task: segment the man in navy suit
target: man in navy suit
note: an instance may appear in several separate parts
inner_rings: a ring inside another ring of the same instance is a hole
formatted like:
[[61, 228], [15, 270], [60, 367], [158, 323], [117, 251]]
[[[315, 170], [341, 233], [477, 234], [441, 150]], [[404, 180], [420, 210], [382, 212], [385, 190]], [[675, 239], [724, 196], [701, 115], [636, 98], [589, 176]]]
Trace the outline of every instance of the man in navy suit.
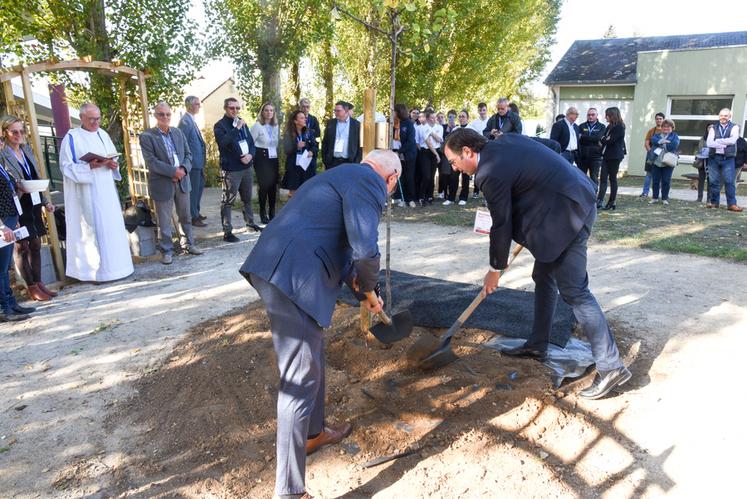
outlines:
[[190, 199], [190, 210], [193, 226], [202, 227], [206, 226], [204, 219], [200, 212], [200, 203], [204, 188], [205, 182], [205, 177], [204, 170], [206, 159], [206, 149], [204, 140], [194, 117], [198, 114], [201, 106], [200, 98], [194, 96], [188, 96], [185, 100], [185, 107], [187, 112], [181, 117], [178, 127], [182, 132], [192, 155], [192, 167], [189, 174], [191, 186]]
[[462, 129], [452, 132], [443, 151], [454, 170], [475, 176], [475, 183], [484, 194], [492, 219], [490, 238], [490, 267], [484, 278], [484, 291], [489, 294], [497, 289], [501, 270], [505, 269], [512, 240], [526, 247], [536, 259], [532, 276], [535, 283], [535, 308], [532, 334], [524, 346], [503, 352], [510, 355], [542, 359], [546, 353], [558, 295], [572, 307], [576, 318], [590, 343], [598, 372], [591, 386], [580, 393], [582, 397], [593, 399], [604, 397], [615, 387], [628, 381], [631, 375], [622, 362], [613, 336], [601, 308], [588, 288], [587, 263], [587, 243], [596, 214], [594, 186], [588, 178], [551, 150], [527, 137], [516, 134], [505, 134], [492, 141], [471, 130]]
[[344, 163], [357, 163], [361, 161], [362, 153], [360, 141], [360, 123], [355, 119], [349, 116], [349, 102], [339, 101], [335, 104], [334, 111], [335, 118], [327, 121], [321, 147], [322, 157], [326, 170], [330, 169]]
[[261, 296], [268, 314], [280, 375], [278, 400], [276, 494], [281, 497], [301, 497], [305, 492], [305, 456], [325, 445], [338, 443], [352, 431], [350, 423], [335, 427], [326, 425], [324, 419], [325, 379], [324, 375], [323, 328], [329, 326], [342, 283], [346, 282], [372, 313], [381, 311], [382, 301], [371, 292], [377, 286], [380, 255], [377, 242], [379, 221], [386, 204], [387, 193], [395, 189], [401, 170], [399, 159], [393, 152], [376, 150], [366, 156], [362, 164], [340, 165], [305, 182], [263, 232], [240, 271]]
[[578, 116], [578, 110], [574, 107], [569, 107], [563, 119], [558, 120], [552, 125], [550, 139], [557, 141], [560, 145], [561, 149], [561, 155], [572, 165], [577, 162], [578, 147], [579, 141], [579, 130], [578, 126], [575, 122]]

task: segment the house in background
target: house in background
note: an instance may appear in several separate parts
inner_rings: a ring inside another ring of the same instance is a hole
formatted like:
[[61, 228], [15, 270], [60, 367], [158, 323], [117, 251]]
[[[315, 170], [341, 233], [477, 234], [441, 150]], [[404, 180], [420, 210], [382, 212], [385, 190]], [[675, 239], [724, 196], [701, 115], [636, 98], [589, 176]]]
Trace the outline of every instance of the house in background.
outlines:
[[[239, 114], [250, 127], [256, 119], [256, 111], [245, 109], [244, 104], [233, 77], [223, 78], [217, 81], [213, 78], [207, 77], [199, 77], [184, 88], [184, 96], [194, 95], [200, 99], [202, 105], [200, 111], [196, 117], [196, 121], [203, 134], [208, 130], [212, 136], [213, 125], [223, 117], [225, 113], [223, 107], [225, 98], [232, 97], [237, 99], [242, 108]], [[177, 126], [179, 121], [186, 111], [183, 104], [174, 111], [172, 118], [172, 126]]]
[[620, 168], [632, 175], [644, 175], [645, 152], [643, 142], [646, 132], [653, 125], [655, 113], [661, 112], [675, 121], [676, 130], [682, 141], [680, 148], [681, 160], [674, 175], [694, 172], [691, 166], [699, 138], [704, 134], [707, 124], [718, 121], [718, 111], [725, 107], [732, 109], [732, 121], [740, 126], [740, 134], [744, 136], [747, 119], [747, 31], [740, 32], [575, 41], [544, 82], [551, 90], [553, 116], [563, 112], [571, 105], [580, 111], [579, 122], [585, 121], [586, 109], [596, 106], [603, 121], [605, 107], [619, 106], [626, 125], [626, 142], [628, 155]]

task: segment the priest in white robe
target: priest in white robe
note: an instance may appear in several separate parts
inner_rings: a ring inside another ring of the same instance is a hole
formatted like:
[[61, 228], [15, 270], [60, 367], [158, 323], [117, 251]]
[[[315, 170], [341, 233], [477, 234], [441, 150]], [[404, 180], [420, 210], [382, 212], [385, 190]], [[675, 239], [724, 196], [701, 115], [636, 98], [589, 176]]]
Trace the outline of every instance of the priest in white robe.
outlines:
[[104, 157], [116, 154], [116, 149], [108, 134], [100, 128], [101, 112], [96, 105], [88, 103], [80, 107], [81, 128], [70, 129], [61, 142], [60, 165], [64, 180], [65, 215], [67, 235], [66, 240], [66, 275], [81, 281], [102, 282], [124, 278], [134, 272], [130, 249], [119, 199], [114, 180], [121, 180], [116, 159], [94, 160], [87, 162], [81, 160], [88, 152]]

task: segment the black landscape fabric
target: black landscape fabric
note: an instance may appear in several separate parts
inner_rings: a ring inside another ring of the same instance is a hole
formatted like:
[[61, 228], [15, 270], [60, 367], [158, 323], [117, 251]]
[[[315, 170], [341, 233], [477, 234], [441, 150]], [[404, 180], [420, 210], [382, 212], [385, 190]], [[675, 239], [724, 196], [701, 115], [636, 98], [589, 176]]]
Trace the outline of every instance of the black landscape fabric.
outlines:
[[[393, 314], [404, 309], [409, 309], [417, 326], [433, 328], [448, 328], [469, 305], [481, 288], [477, 285], [454, 282], [396, 271], [392, 271], [392, 286]], [[517, 338], [526, 338], [530, 336], [533, 319], [534, 293], [530, 292], [505, 288], [500, 288], [485, 299], [466, 322], [465, 327], [482, 329]], [[574, 320], [571, 308], [559, 298], [550, 339], [552, 343], [564, 348], [572, 332]], [[353, 305], [360, 304], [350, 290], [344, 285], [341, 301]], [[382, 296], [386, 296], [384, 285], [384, 271], [379, 278], [382, 285]]]

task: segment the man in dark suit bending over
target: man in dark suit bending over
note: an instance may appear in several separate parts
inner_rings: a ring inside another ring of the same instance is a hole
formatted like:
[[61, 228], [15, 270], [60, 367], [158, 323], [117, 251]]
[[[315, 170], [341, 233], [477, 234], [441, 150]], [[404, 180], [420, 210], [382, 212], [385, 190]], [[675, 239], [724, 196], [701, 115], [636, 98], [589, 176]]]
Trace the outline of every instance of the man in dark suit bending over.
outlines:
[[450, 134], [445, 145], [444, 152], [453, 169], [470, 175], [475, 174], [475, 184], [483, 193], [492, 217], [490, 237], [490, 267], [484, 278], [484, 291], [493, 293], [499, 285], [500, 271], [506, 267], [512, 239], [525, 247], [534, 255], [535, 308], [532, 334], [524, 346], [503, 352], [509, 355], [541, 359], [545, 356], [559, 291], [561, 296], [573, 309], [574, 315], [590, 343], [598, 372], [591, 386], [581, 392], [582, 398], [601, 399], [615, 387], [628, 381], [631, 375], [622, 362], [613, 336], [601, 308], [588, 288], [587, 263], [587, 243], [595, 217], [595, 190], [591, 181], [576, 168], [570, 167], [565, 159], [529, 138], [516, 134], [504, 134], [492, 141], [471, 130], [459, 129]]
[[377, 242], [379, 221], [386, 204], [387, 193], [394, 190], [402, 169], [397, 155], [391, 151], [375, 150], [366, 156], [362, 164], [344, 164], [305, 182], [270, 225], [266, 227], [240, 271], [258, 292], [266, 307], [280, 374], [278, 399], [276, 493], [280, 497], [303, 497], [305, 493], [305, 457], [325, 445], [338, 443], [352, 431], [350, 423], [334, 428], [324, 423], [324, 403], [325, 397], [323, 328], [330, 326], [335, 304], [343, 282], [347, 283], [372, 313], [381, 311], [381, 300], [372, 293], [378, 281], [380, 255]]

